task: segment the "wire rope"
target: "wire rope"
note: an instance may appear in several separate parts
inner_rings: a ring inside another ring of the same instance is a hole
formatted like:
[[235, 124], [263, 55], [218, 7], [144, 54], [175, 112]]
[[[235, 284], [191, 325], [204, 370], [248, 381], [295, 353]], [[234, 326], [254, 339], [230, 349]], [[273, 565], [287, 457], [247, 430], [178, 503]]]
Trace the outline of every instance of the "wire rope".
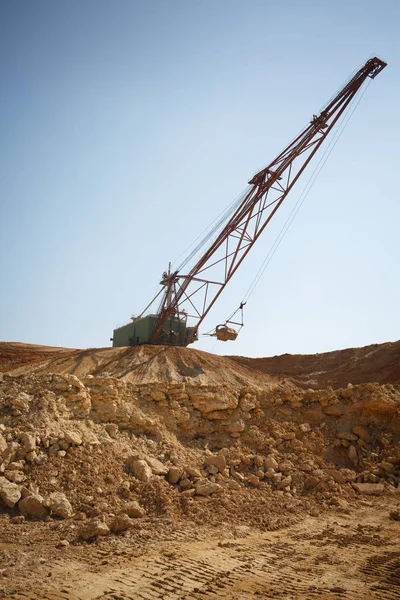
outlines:
[[[316, 181], [329, 157], [344, 131], [361, 100], [369, 86], [370, 80], [362, 92], [350, 113], [346, 115], [326, 149], [317, 164], [307, 183], [276, 238], [256, 275], [243, 298], [246, 303], [253, 293], [265, 271], [268, 266], [300, 209]], [[354, 103], [356, 95], [351, 103]]]

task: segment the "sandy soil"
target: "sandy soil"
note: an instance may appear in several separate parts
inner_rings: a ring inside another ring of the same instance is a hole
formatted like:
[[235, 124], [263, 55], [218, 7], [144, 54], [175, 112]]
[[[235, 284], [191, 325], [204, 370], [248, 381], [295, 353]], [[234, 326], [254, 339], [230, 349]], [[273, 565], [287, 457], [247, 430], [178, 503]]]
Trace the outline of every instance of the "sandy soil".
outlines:
[[312, 355], [294, 355], [286, 354], [279, 356], [263, 358], [250, 358], [238, 356], [229, 357], [239, 364], [262, 372], [271, 375], [279, 375], [289, 377], [298, 385], [303, 387], [320, 388], [331, 386], [335, 389], [345, 386], [349, 383], [355, 384], [371, 382], [386, 383], [400, 383], [400, 340], [398, 341], [372, 345], [359, 348], [353, 348]]
[[97, 543], [60, 547], [51, 535], [45, 537], [39, 526], [36, 532], [27, 539], [26, 525], [19, 526], [19, 540], [1, 544], [0, 551], [14, 566], [6, 568], [0, 581], [0, 593], [6, 598], [45, 600], [95, 600], [140, 599], [181, 600], [274, 598], [293, 599], [398, 599], [400, 590], [400, 522], [389, 518], [389, 512], [397, 502], [392, 499], [363, 501], [356, 509], [335, 513], [325, 513], [317, 517], [309, 517], [288, 528], [261, 534], [248, 531], [246, 537], [230, 532], [207, 531], [206, 527], [190, 534], [177, 531], [171, 533], [167, 541], [140, 547], [131, 544], [128, 538], [100, 539]]

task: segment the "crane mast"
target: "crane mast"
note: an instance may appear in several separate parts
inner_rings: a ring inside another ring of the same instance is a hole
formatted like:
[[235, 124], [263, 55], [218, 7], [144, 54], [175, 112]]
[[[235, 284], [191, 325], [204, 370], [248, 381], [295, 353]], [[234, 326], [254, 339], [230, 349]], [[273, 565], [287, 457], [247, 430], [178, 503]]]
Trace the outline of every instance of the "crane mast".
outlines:
[[[253, 176], [248, 183], [249, 187], [227, 223], [223, 227], [209, 247], [187, 273], [169, 271], [164, 273], [161, 283], [164, 287], [163, 295], [148, 342], [153, 344], [168, 343], [185, 346], [197, 339], [197, 330], [243, 261], [307, 166], [346, 110], [363, 84], [368, 78], [373, 79], [385, 68], [386, 63], [375, 57], [368, 60], [329, 102], [318, 115], [314, 115], [311, 121], [301, 132], [271, 163]], [[177, 329], [180, 339], [171, 340], [173, 322], [183, 323], [185, 327]], [[194, 324], [186, 329], [187, 318]]]

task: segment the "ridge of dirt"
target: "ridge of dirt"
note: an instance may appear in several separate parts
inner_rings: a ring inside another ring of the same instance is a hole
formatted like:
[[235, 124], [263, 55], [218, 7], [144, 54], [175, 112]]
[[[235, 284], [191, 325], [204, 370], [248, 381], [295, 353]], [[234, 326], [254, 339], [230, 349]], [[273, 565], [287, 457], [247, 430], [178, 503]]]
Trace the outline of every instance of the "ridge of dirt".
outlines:
[[399, 341], [334, 351], [325, 353], [308, 355], [296, 355], [286, 354], [272, 357], [256, 358], [250, 358], [239, 356], [230, 356], [231, 359], [239, 364], [272, 376], [278, 375], [289, 378], [297, 385], [302, 387], [323, 388], [330, 386], [334, 388], [344, 387], [349, 383], [355, 384], [364, 383], [400, 383], [400, 339]]

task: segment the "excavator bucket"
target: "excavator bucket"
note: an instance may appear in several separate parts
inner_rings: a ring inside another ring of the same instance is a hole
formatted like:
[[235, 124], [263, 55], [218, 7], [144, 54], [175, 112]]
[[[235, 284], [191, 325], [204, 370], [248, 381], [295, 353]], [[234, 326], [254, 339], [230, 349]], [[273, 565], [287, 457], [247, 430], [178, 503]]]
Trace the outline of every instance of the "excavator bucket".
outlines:
[[216, 327], [216, 331], [215, 334], [218, 340], [223, 341], [233, 341], [237, 339], [238, 333], [232, 328], [225, 325], [220, 325]]

